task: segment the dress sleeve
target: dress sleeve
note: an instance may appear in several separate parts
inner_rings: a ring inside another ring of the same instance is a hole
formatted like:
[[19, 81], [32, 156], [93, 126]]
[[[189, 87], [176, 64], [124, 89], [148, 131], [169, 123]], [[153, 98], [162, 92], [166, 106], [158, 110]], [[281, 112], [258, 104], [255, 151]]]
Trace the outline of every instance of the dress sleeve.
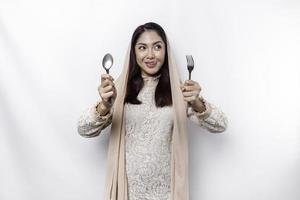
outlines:
[[78, 132], [81, 136], [89, 138], [98, 136], [101, 132], [103, 130], [108, 126], [111, 124], [112, 120], [113, 107], [105, 116], [101, 116], [97, 111], [96, 109], [97, 105], [101, 102], [96, 102], [93, 106], [89, 108], [81, 115], [79, 119], [77, 128]]
[[205, 105], [206, 109], [205, 111], [200, 113], [196, 111], [189, 105], [188, 106], [187, 115], [190, 120], [194, 122], [199, 126], [204, 128], [212, 133], [220, 133], [226, 130], [228, 122], [227, 118], [221, 109], [210, 103], [205, 100], [203, 100], [203, 101]]

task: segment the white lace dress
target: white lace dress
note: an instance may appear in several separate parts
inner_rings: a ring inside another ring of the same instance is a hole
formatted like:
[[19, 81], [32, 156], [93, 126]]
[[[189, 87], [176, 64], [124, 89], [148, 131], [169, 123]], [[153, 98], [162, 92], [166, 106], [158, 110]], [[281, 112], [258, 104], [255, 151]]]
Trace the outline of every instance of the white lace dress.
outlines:
[[[155, 107], [154, 92], [159, 79], [155, 78], [144, 78], [145, 85], [138, 95], [138, 99], [143, 103], [139, 105], [125, 104], [126, 130], [125, 142], [126, 146], [126, 168], [128, 183], [128, 188], [129, 200], [170, 200], [171, 167], [170, 163], [171, 159], [171, 144], [173, 121], [173, 116], [172, 107], [169, 106], [161, 108]], [[210, 131], [215, 133], [225, 131], [227, 124], [227, 120], [223, 112], [218, 108], [207, 102], [206, 103], [207, 110], [202, 113], [196, 113], [190, 106], [188, 109], [188, 117], [194, 122]], [[101, 116], [97, 113], [95, 105], [84, 112], [79, 121], [78, 128], [78, 133], [85, 137], [94, 137], [100, 134], [101, 131], [111, 123], [112, 115], [112, 111], [105, 116]]]

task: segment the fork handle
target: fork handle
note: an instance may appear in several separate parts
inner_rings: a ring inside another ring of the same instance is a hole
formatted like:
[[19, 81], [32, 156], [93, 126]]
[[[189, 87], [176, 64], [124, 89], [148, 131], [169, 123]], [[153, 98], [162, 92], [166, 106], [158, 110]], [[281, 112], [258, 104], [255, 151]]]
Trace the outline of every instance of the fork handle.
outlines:
[[189, 80], [191, 80], [191, 71], [189, 71]]

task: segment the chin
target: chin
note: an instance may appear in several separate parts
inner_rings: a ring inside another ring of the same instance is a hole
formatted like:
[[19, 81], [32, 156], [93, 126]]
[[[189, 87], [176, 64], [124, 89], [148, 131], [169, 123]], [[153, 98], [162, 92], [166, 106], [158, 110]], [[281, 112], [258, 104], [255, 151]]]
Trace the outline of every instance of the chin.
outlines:
[[149, 68], [145, 66], [143, 70], [149, 75], [153, 76], [154, 75], [158, 75], [156, 74], [160, 71], [160, 67], [150, 68]]
[[158, 74], [159, 70], [155, 69], [156, 70], [146, 70], [145, 72], [149, 75], [153, 76]]

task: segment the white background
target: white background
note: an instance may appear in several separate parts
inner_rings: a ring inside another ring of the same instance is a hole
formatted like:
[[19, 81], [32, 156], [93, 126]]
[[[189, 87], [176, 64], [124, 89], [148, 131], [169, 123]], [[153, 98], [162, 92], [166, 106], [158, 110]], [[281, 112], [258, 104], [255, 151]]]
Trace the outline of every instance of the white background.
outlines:
[[114, 57], [115, 63], [111, 71], [112, 75], [117, 77], [121, 71], [127, 47], [132, 33], [137, 26], [149, 21], [154, 21], [162, 25], [168, 35], [181, 72], [181, 79], [187, 79], [185, 55], [192, 54], [196, 64], [192, 77], [202, 85], [202, 94], [207, 100], [220, 107], [227, 115], [229, 123], [227, 131], [221, 134], [212, 134], [190, 123], [190, 186], [191, 200], [300, 200], [300, 194], [300, 54], [300, 3], [296, 0], [275, 1], [267, 0], [232, 0], [224, 1], [218, 0], [152, 1], [133, 0], [129, 1], [65, 0], [26, 0], [0, 0], [0, 200], [100, 200], [103, 196], [109, 128], [96, 138], [88, 139], [80, 137], [77, 132], [77, 122], [81, 113], [99, 99], [97, 89], [100, 80], [102, 56], [109, 51]]

